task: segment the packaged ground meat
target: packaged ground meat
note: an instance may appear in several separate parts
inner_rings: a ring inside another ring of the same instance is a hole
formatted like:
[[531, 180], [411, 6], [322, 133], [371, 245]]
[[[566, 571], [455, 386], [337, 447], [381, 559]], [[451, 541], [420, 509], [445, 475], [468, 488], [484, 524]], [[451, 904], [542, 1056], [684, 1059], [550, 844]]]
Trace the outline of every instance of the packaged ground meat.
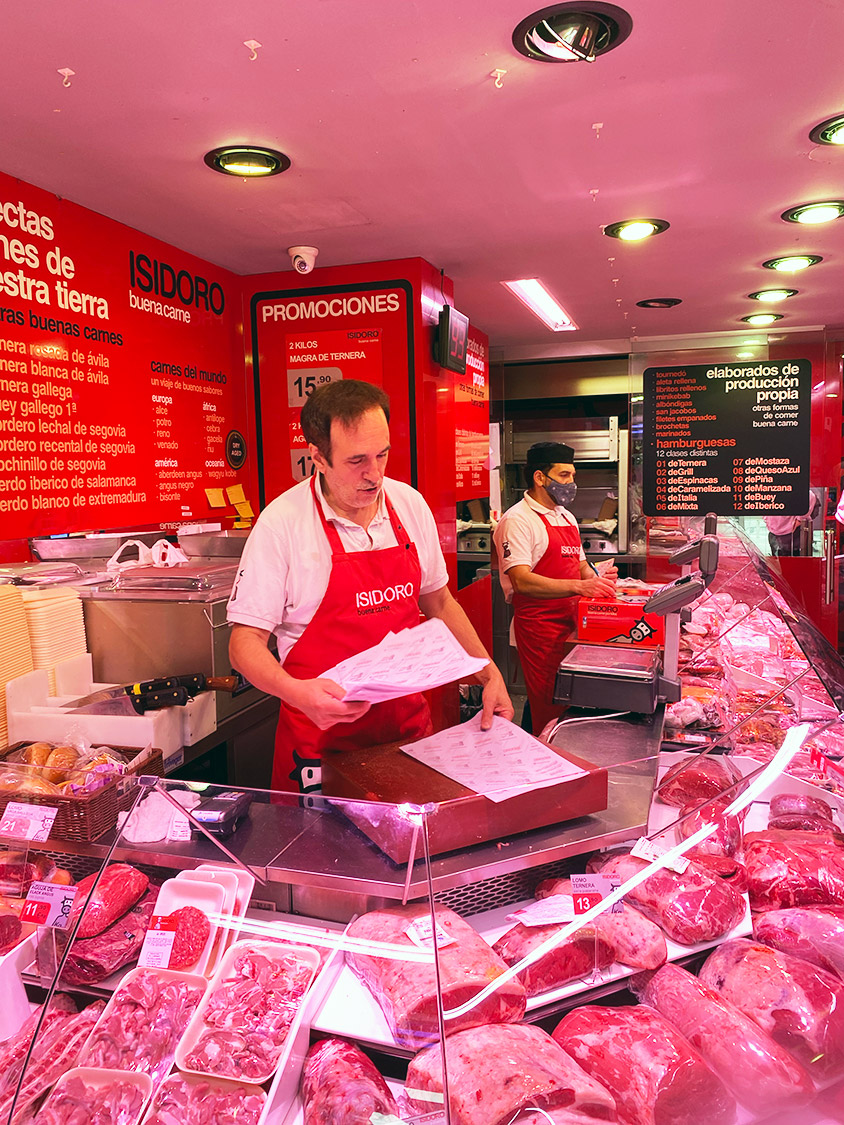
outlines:
[[700, 972], [700, 978], [747, 1015], [800, 1062], [814, 1078], [822, 1081], [844, 1074], [844, 983], [839, 979], [799, 958], [746, 939], [733, 939], [718, 947], [708, 958]]
[[736, 1114], [736, 1102], [719, 1078], [706, 1064], [679, 1031], [654, 1010], [643, 1005], [619, 1008], [592, 1005], [575, 1009], [566, 1015], [553, 1031], [553, 1038], [589, 1075], [608, 1089], [615, 1099], [619, 1122], [629, 1125], [732, 1125]]
[[677, 965], [667, 964], [652, 974], [644, 974], [635, 980], [633, 986], [641, 1001], [658, 1012], [683, 1034], [689, 1042], [741, 1103], [755, 1113], [761, 1114], [808, 1103], [814, 1094], [814, 1084], [803, 1067], [752, 1020], [702, 981]]
[[[373, 943], [387, 943], [384, 956], [355, 949], [346, 951], [346, 961], [379, 1001], [398, 1045], [417, 1049], [439, 1038], [437, 1007], [437, 980], [434, 961], [419, 957], [420, 951], [431, 952], [430, 909], [425, 903], [387, 908], [365, 914], [350, 924], [347, 934], [367, 948]], [[506, 964], [468, 923], [447, 907], [436, 906], [436, 920], [440, 933], [438, 952], [443, 1009], [464, 1005], [508, 969]], [[516, 1022], [525, 1011], [526, 992], [519, 980], [511, 979], [461, 1016], [446, 1021], [448, 1033], [485, 1023]], [[405, 960], [397, 954], [396, 947], [416, 956]]]
[[765, 832], [747, 833], [744, 839], [744, 847], [750, 903], [753, 910], [762, 911], [798, 906], [826, 905], [844, 905], [844, 849], [838, 842], [839, 838], [828, 833], [770, 830]]
[[[670, 767], [661, 780], [657, 793], [658, 799], [664, 803], [678, 807], [699, 803], [716, 798], [741, 776], [728, 757], [708, 755], [679, 762]], [[730, 795], [735, 795], [736, 789]]]
[[128, 864], [117, 863], [106, 866], [96, 887], [92, 892], [98, 873], [87, 876], [77, 884], [77, 895], [72, 908], [67, 928], [72, 929], [79, 914], [85, 912], [76, 935], [78, 939], [93, 937], [103, 931], [130, 909], [147, 889], [149, 880], [147, 876]]
[[[575, 1121], [615, 1121], [615, 1104], [608, 1090], [588, 1074], [540, 1028], [526, 1024], [478, 1026], [446, 1037], [446, 1049], [451, 1125], [500, 1125]], [[443, 1090], [442, 1053], [439, 1043], [420, 1052], [409, 1064], [406, 1083], [412, 1105], [420, 1114], [440, 1108]], [[430, 1092], [435, 1096], [425, 1099], [424, 1092]]]
[[371, 1125], [374, 1113], [399, 1118], [399, 1110], [394, 1097], [383, 1078], [369, 1058], [354, 1045], [339, 1039], [324, 1039], [313, 1045], [306, 1057], [302, 1076], [301, 1091], [304, 1118], [303, 1125], [330, 1125], [335, 1122], [344, 1125]]
[[765, 912], [755, 915], [753, 926], [753, 936], [758, 942], [798, 957], [837, 976], [844, 981], [844, 907], [819, 906], [815, 907], [800, 907]]

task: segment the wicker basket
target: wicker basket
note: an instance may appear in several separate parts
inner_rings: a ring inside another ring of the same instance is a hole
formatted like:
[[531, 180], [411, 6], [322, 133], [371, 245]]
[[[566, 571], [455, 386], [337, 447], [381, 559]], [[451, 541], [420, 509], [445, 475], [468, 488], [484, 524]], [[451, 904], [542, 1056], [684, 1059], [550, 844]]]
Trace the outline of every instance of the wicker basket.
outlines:
[[[118, 813], [129, 808], [134, 800], [135, 786], [129, 783], [134, 774], [164, 776], [162, 751], [158, 748], [112, 747], [130, 760], [127, 773], [88, 795], [71, 796], [47, 794], [42, 795], [7, 793], [0, 794], [0, 819], [9, 801], [18, 801], [29, 805], [44, 806], [58, 809], [50, 834], [50, 839], [92, 842], [116, 827]], [[30, 743], [20, 742], [7, 748], [0, 759], [0, 769], [4, 768], [2, 760], [12, 752]]]

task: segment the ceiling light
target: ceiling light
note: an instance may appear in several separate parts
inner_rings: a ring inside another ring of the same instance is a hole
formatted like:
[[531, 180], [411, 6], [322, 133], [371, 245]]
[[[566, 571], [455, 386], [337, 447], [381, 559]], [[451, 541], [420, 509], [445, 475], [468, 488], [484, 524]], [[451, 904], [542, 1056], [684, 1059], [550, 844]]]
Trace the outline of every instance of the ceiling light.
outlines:
[[762, 263], [763, 267], [776, 270], [782, 272], [796, 272], [818, 263], [823, 260], [821, 256], [817, 255], [805, 255], [791, 255], [767, 260]]
[[840, 114], [822, 122], [811, 130], [809, 137], [815, 144], [838, 145], [844, 145], [844, 114]]
[[637, 307], [653, 309], [664, 309], [671, 308], [682, 303], [682, 299], [678, 298], [664, 297], [666, 298], [655, 298], [643, 300], [636, 302]]
[[754, 299], [766, 303], [774, 303], [782, 301], [797, 294], [797, 290], [785, 288], [773, 288], [753, 292], [747, 295], [750, 299]]
[[781, 314], [769, 313], [759, 313], [746, 316], [741, 318], [743, 321], [756, 327], [765, 327], [783, 318]]
[[618, 238], [624, 241], [639, 241], [664, 231], [669, 228], [669, 223], [660, 219], [643, 218], [617, 222], [606, 226], [603, 233], [609, 237]]
[[291, 164], [290, 158], [280, 152], [266, 148], [243, 145], [238, 146], [223, 146], [206, 153], [204, 160], [208, 166], [219, 172], [235, 176], [256, 178], [276, 175], [288, 169]]
[[740, 360], [748, 360], [754, 358], [754, 352], [750, 350], [744, 350], [736, 352], [736, 358]]
[[524, 279], [500, 282], [508, 289], [535, 315], [554, 331], [576, 330], [577, 326], [570, 316], [547, 290], [538, 279]]
[[520, 53], [533, 60], [551, 62], [594, 61], [596, 57], [613, 49], [626, 39], [632, 28], [632, 18], [622, 9], [612, 4], [584, 0], [557, 4], [537, 11], [520, 22], [512, 34], [512, 42]]
[[781, 218], [786, 221], [810, 225], [816, 225], [831, 221], [844, 215], [844, 202], [836, 200], [799, 205], [788, 209], [782, 213]]

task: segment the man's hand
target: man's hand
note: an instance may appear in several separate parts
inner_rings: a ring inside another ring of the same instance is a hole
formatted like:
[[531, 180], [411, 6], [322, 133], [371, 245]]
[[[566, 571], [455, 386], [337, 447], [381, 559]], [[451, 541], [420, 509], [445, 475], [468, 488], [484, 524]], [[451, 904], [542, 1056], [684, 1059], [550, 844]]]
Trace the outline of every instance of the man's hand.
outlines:
[[316, 678], [307, 680], [294, 680], [286, 685], [285, 698], [289, 705], [303, 712], [319, 729], [324, 730], [336, 724], [353, 722], [366, 713], [371, 706], [368, 701], [344, 702], [345, 689], [332, 680], [325, 678]]
[[616, 585], [615, 580], [599, 575], [593, 575], [580, 580], [580, 590], [581, 596], [593, 598], [607, 598], [612, 599], [615, 595]]
[[499, 715], [506, 720], [512, 720], [515, 712], [504, 682], [503, 678], [495, 665], [491, 663], [487, 666], [490, 671], [488, 679], [483, 684], [482, 702], [483, 706], [481, 721], [481, 729], [486, 730], [490, 729], [494, 715]]

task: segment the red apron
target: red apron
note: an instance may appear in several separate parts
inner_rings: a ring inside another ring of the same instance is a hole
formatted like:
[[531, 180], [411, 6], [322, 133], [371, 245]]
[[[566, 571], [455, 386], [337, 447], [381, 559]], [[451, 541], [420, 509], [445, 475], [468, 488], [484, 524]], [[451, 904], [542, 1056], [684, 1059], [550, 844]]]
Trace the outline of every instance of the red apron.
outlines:
[[[315, 614], [282, 663], [284, 670], [298, 679], [315, 678], [340, 661], [380, 642], [390, 632], [419, 624], [418, 598], [422, 573], [418, 555], [385, 492], [384, 501], [398, 545], [378, 550], [346, 553], [336, 528], [325, 517], [312, 480], [313, 499], [333, 554], [328, 586]], [[433, 733], [427, 700], [419, 693], [398, 699], [375, 704], [360, 719], [321, 730], [301, 712], [282, 702], [275, 740], [272, 789], [304, 793], [319, 788], [321, 751], [355, 749], [400, 739], [415, 739]]]
[[[556, 673], [567, 641], [576, 627], [577, 597], [539, 598], [514, 592], [512, 602], [514, 613], [514, 630], [516, 645], [523, 671], [531, 712], [533, 734], [538, 735], [550, 720], [559, 717], [566, 705], [552, 703]], [[581, 541], [578, 527], [567, 523], [563, 526], [552, 525], [544, 515], [536, 512], [547, 528], [549, 541], [546, 551], [533, 569], [533, 573], [554, 579], [580, 580], [580, 557]]]

